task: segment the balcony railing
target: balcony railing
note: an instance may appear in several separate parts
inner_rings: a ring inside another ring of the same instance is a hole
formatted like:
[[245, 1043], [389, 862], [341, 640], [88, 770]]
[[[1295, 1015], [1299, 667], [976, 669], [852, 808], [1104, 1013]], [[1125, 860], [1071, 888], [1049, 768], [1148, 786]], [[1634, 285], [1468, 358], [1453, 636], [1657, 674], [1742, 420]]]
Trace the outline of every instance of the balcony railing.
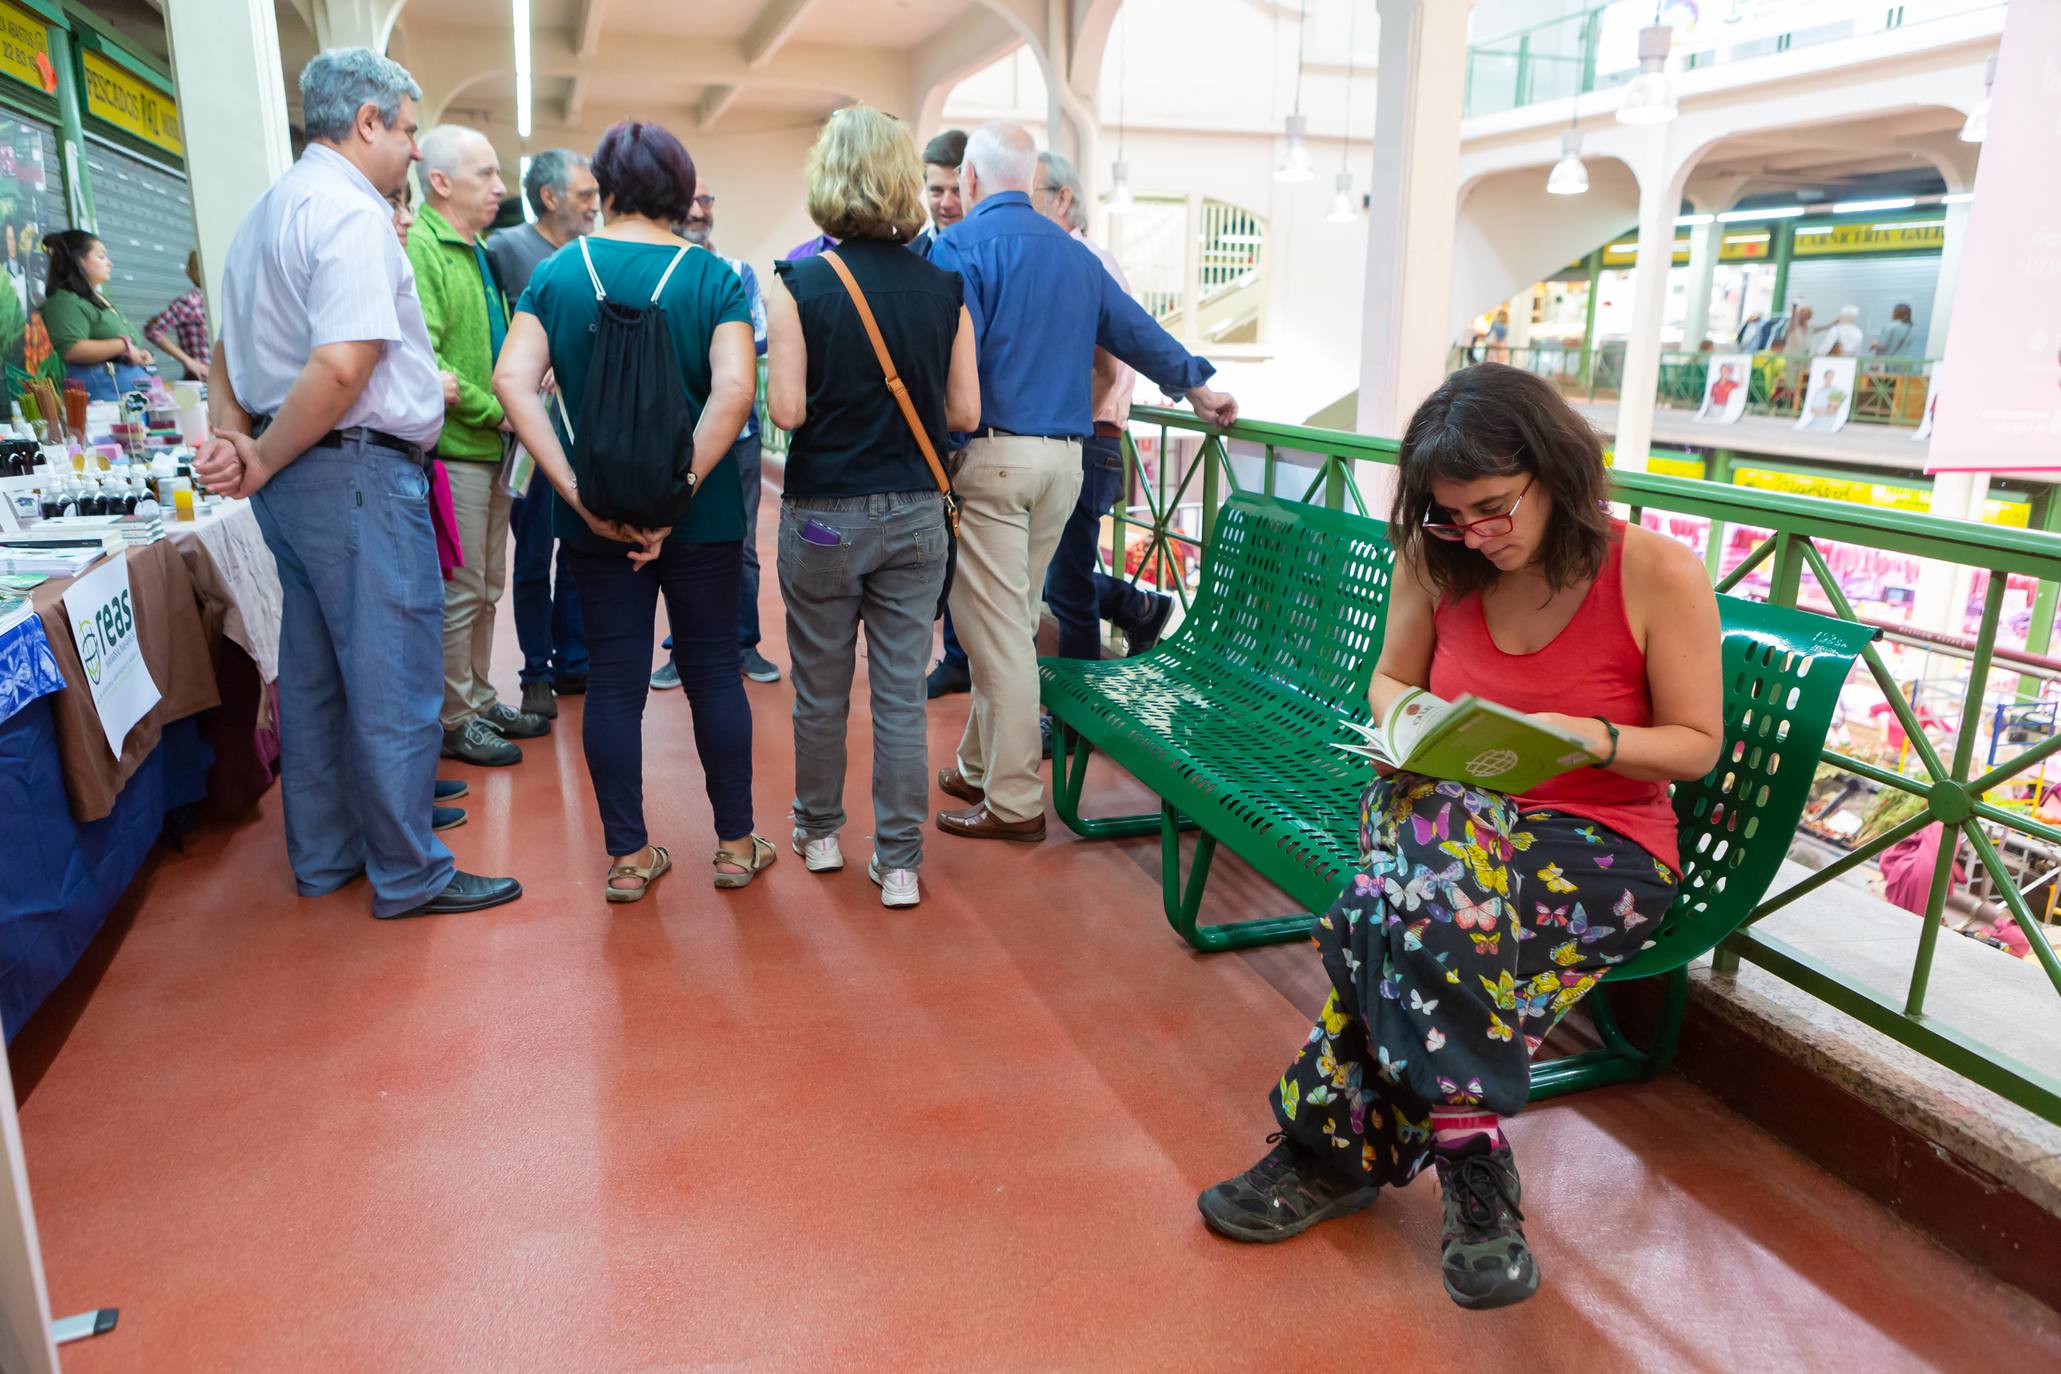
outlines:
[[[1485, 342], [1456, 346], [1449, 352], [1449, 373], [1481, 361], [1504, 362], [1547, 378], [1570, 400], [1611, 404], [1619, 400], [1625, 344], [1614, 340], [1585, 349], [1566, 345], [1510, 346]], [[1868, 356], [1859, 359], [1848, 422], [1913, 428], [1922, 422], [1936, 358]], [[1763, 351], [1750, 356], [1745, 414], [1795, 421], [1801, 414], [1806, 392], [1804, 371], [1812, 360]], [[1672, 351], [1662, 352], [1656, 403], [1660, 408], [1694, 413], [1701, 409], [1712, 353]], [[1713, 441], [1722, 435], [1714, 426]]]
[[[2053, 1122], [2061, 1123], [2061, 1081], [1926, 1012], [1955, 857], [1970, 854], [2058, 995], [2061, 966], [2025, 891], [2061, 852], [2061, 829], [2034, 818], [2027, 778], [2061, 753], [2052, 713], [2023, 707], [2020, 667], [1997, 667], [2000, 647], [2021, 667], [2029, 658], [1999, 643], [2006, 596], [2061, 571], [2061, 535], [1969, 523], [1645, 473], [1613, 474], [1613, 496], [1639, 520], [1652, 513], [1668, 530], [1706, 520], [1710, 538], [1723, 528], [1751, 530], [1752, 549], [1717, 582], [1720, 590], [1755, 589], [1768, 600], [1853, 620], [1862, 619], [1834, 570], [1885, 557], [1926, 560], [1972, 574], [1981, 602], [1980, 624], [1950, 700], [1935, 681], [1922, 696], [1914, 674], [1900, 681], [1887, 654], [1918, 655], [1901, 644], [1870, 646], [1848, 694], [1881, 695], [1871, 712], [1852, 702], [1820, 757], [1824, 782], [1856, 778], [1898, 805], [1895, 819], [1849, 839], [1833, 862], [1763, 901], [1715, 956], [1721, 971], [1747, 960], [1956, 1072]], [[1395, 442], [1358, 434], [1256, 422], [1215, 430], [1188, 412], [1138, 407], [1126, 442], [1126, 498], [1114, 514], [1113, 545], [1133, 581], [1148, 581], [1188, 602], [1222, 502], [1238, 490], [1255, 489], [1368, 514], [1361, 480], [1398, 461]], [[1879, 989], [1759, 928], [1757, 923], [1935, 824], [1945, 827], [1908, 983], [1900, 992]], [[2032, 601], [2053, 621], [2052, 584], [2042, 582]], [[1884, 718], [1874, 746], [1861, 743], [1867, 716]], [[2013, 867], [2005, 848], [2047, 857]], [[2051, 732], [2039, 743], [2016, 748], [2043, 728]]]
[[[1465, 117], [1489, 115], [1625, 84], [1636, 71], [1636, 31], [1652, 20], [1653, 4], [1618, 0], [1479, 40], [1469, 45], [1463, 102]], [[2002, 9], [2003, 0], [1907, 0], [1904, 4], [1814, 0], [1728, 21], [1715, 4], [1699, 7], [1711, 13], [1677, 29], [1674, 63], [1687, 69], [1740, 61], [1986, 9]]]

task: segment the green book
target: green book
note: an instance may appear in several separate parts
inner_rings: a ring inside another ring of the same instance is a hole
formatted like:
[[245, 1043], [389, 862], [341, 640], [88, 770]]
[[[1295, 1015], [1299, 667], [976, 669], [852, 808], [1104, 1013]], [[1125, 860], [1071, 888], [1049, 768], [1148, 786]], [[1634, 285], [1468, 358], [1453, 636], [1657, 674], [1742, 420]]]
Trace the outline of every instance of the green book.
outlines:
[[1448, 703], [1418, 688], [1396, 700], [1379, 727], [1347, 722], [1359, 740], [1335, 746], [1400, 771], [1475, 785], [1519, 796], [1549, 778], [1601, 761], [1579, 737], [1547, 725], [1535, 717], [1469, 694]]

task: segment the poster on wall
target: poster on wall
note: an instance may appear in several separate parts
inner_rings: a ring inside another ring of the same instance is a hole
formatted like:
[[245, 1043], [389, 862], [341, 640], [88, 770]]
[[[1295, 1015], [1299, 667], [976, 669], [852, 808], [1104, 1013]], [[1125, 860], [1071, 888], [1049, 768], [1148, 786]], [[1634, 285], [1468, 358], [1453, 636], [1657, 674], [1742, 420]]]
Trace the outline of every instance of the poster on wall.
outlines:
[[1929, 390], [1921, 420], [1911, 436], [1913, 442], [1929, 441], [1933, 432], [1940, 399], [1940, 389], [1935, 381]]
[[144, 662], [136, 632], [127, 559], [117, 555], [75, 580], [62, 599], [96, 710], [113, 753], [119, 758], [128, 732], [161, 698]]
[[1850, 357], [1822, 357], [1809, 360], [1808, 385], [1801, 413], [1795, 425], [1795, 430], [1828, 433], [1838, 432], [1845, 424], [1850, 414], [1858, 358]]
[[1934, 384], [1949, 387], [1955, 402], [1934, 420], [1926, 471], [2061, 471], [2061, 181], [2049, 171], [2061, 126], [2061, 27], [2061, 3], [2012, 4], [2006, 11], [1984, 140], [1968, 217], [1943, 360], [1935, 371]]
[[0, 247], [4, 247], [6, 280], [0, 292], [0, 364], [24, 372], [62, 378], [62, 364], [55, 357], [40, 316], [48, 264], [42, 245], [44, 233], [67, 226], [55, 163], [55, 142], [48, 126], [0, 112]]
[[1751, 357], [1743, 354], [1714, 354], [1709, 357], [1704, 398], [1696, 419], [1721, 423], [1735, 423], [1745, 411], [1751, 373]]

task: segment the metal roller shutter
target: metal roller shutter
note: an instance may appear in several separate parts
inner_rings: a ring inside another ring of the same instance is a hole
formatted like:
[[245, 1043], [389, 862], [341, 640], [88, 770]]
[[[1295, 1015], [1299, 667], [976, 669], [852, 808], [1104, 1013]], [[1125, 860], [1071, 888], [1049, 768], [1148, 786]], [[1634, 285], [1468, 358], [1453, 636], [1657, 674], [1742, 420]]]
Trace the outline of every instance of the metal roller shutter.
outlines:
[[1812, 308], [1814, 329], [1832, 325], [1841, 307], [1852, 304], [1860, 309], [1859, 323], [1870, 345], [1890, 320], [1892, 307], [1900, 303], [1912, 306], [1915, 351], [1923, 352], [1939, 270], [1939, 255], [1926, 256], [1837, 258], [1793, 261], [1787, 279], [1787, 298], [1791, 303], [1801, 300]]
[[192, 288], [185, 274], [186, 258], [196, 243], [190, 191], [182, 173], [115, 148], [89, 136], [86, 152], [99, 234], [113, 260], [114, 274], [104, 294], [139, 330], [171, 301]]

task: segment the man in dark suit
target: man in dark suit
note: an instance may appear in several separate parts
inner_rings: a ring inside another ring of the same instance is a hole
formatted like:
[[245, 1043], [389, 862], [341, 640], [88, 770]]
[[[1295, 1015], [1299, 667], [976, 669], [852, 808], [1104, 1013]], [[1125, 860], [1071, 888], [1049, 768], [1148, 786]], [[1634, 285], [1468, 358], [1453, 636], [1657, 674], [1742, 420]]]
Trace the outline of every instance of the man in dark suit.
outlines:
[[967, 136], [963, 130], [951, 129], [936, 136], [923, 149], [925, 187], [932, 223], [910, 242], [911, 249], [927, 259], [939, 235], [963, 218], [964, 208], [960, 185], [960, 165], [963, 159]]

